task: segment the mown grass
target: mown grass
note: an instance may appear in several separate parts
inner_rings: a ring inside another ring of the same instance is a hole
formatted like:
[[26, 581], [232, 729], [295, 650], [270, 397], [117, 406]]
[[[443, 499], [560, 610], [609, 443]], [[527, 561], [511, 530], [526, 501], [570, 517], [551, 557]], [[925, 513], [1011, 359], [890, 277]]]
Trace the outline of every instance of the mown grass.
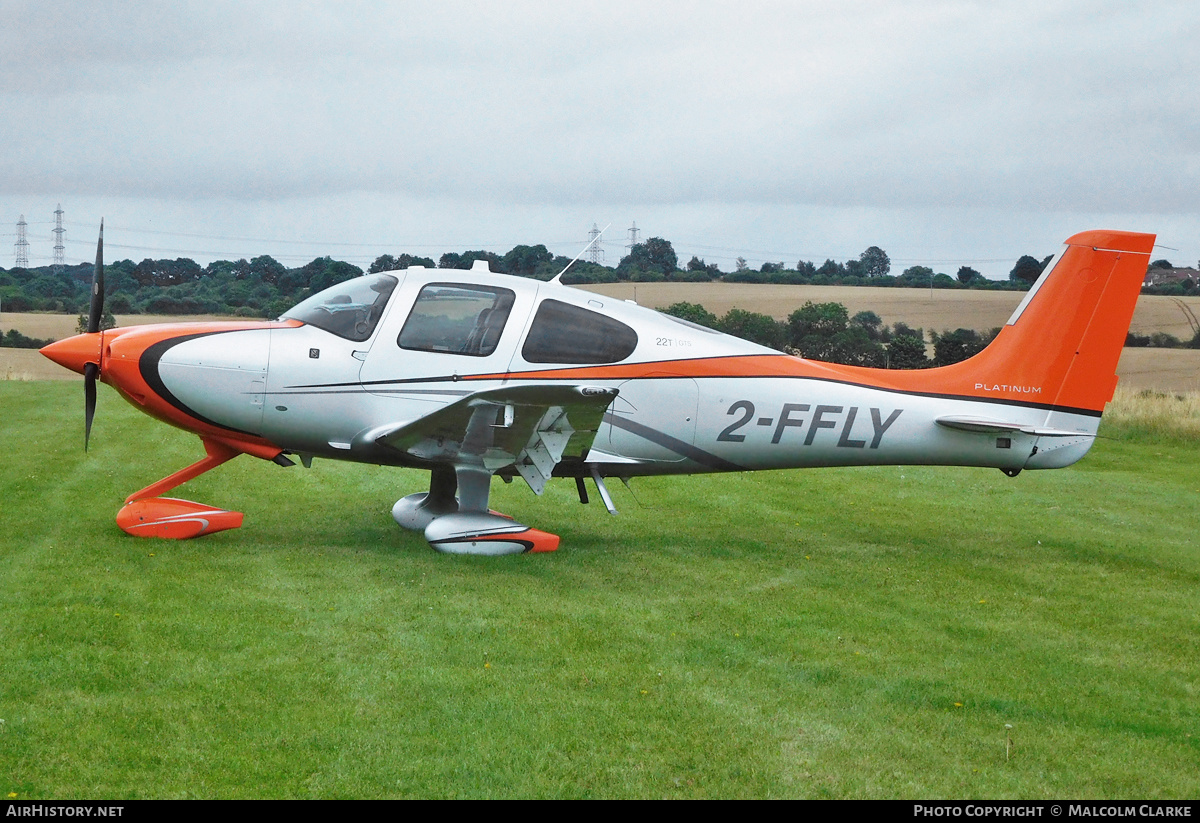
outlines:
[[[620, 517], [576, 502], [571, 483], [553, 483], [544, 498], [497, 482], [493, 505], [564, 538], [555, 555], [484, 559], [441, 556], [390, 521], [390, 503], [425, 482], [417, 473], [318, 461], [309, 472], [241, 458], [181, 488], [181, 496], [246, 511], [243, 529], [179, 543], [127, 538], [111, 521], [125, 494], [199, 457], [196, 439], [143, 417], [104, 387], [90, 455], [82, 453], [82, 389], [76, 384], [0, 382], [4, 456], [0, 460], [0, 794], [22, 797], [1195, 797], [1200, 794], [1200, 557], [1195, 534], [1200, 485], [1200, 445], [1186, 432], [1112, 418], [1091, 455], [1074, 468], [1007, 478], [992, 470], [894, 468], [768, 473], [634, 481], [638, 501], [615, 484]], [[1015, 746], [1006, 759], [1006, 723]]]

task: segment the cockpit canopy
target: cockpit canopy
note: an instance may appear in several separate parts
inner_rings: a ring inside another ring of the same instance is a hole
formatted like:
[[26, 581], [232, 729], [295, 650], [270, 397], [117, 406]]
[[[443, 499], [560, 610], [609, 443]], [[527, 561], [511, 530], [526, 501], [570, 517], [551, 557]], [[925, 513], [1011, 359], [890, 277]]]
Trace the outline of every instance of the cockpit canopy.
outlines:
[[[499, 285], [445, 281], [424, 283], [408, 311], [395, 343], [402, 350], [486, 357], [496, 352], [517, 302], [517, 292]], [[549, 297], [538, 302], [520, 350], [521, 359], [530, 364], [581, 364], [592, 365], [617, 363], [631, 356], [638, 345], [638, 334], [631, 326], [600, 312]], [[390, 274], [377, 274], [346, 281], [321, 291], [290, 309], [281, 318], [297, 320], [353, 342], [365, 342], [373, 336], [399, 280]], [[516, 326], [520, 331], [530, 309], [527, 301]]]
[[366, 341], [373, 333], [398, 282], [396, 277], [385, 274], [377, 274], [368, 277], [358, 278], [335, 285], [301, 302], [284, 314], [281, 318], [298, 320], [354, 342]]

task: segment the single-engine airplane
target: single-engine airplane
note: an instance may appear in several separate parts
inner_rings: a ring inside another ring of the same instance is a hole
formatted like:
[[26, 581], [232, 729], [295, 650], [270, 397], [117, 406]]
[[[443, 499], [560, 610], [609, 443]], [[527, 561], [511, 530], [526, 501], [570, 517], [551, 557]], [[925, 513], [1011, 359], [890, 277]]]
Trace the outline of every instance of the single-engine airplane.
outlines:
[[242, 453], [289, 466], [296, 455], [306, 467], [317, 457], [430, 470], [430, 490], [399, 499], [392, 514], [401, 527], [422, 531], [433, 549], [455, 553], [498, 554], [556, 550], [560, 539], [488, 510], [493, 475], [509, 482], [518, 475], [539, 495], [552, 477], [574, 478], [581, 502], [588, 502], [585, 480], [591, 477], [607, 509], [615, 512], [604, 478], [828, 466], [916, 464], [994, 467], [1013, 477], [1023, 470], [1066, 467], [1087, 453], [1117, 381], [1115, 373], [1155, 235], [1100, 230], [1071, 236], [985, 351], [959, 364], [918, 371], [882, 370], [824, 363], [791, 356], [632, 304], [550, 282], [491, 273], [483, 260], [467, 271], [415, 267], [352, 279], [315, 294], [271, 322], [209, 322], [100, 329], [104, 298], [101, 225], [88, 332], [48, 345], [41, 353], [85, 376], [85, 446], [94, 416], [97, 378], [153, 417], [199, 435], [205, 458], [129, 496], [116, 521], [129, 534], [183, 539], [241, 526], [243, 514], [160, 495]]

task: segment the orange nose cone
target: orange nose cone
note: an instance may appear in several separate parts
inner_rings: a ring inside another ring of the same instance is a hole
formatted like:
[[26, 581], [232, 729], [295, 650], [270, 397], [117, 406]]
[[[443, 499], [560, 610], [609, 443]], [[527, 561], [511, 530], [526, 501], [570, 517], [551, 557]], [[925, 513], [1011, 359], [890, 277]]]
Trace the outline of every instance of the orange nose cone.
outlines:
[[91, 333], [78, 335], [55, 342], [41, 349], [42, 354], [56, 363], [83, 375], [87, 363], [100, 364], [101, 358], [102, 333]]

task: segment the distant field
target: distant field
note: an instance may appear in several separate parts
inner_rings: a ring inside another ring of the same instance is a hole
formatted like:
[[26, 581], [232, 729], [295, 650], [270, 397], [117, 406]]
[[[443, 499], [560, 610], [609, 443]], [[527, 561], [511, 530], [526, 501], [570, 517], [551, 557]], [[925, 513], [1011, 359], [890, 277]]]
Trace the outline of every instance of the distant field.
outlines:
[[[879, 289], [852, 287], [791, 286], [729, 284], [647, 284], [588, 285], [589, 291], [622, 299], [633, 299], [635, 287], [638, 302], [658, 309], [680, 301], [701, 303], [719, 316], [736, 307], [784, 318], [806, 301], [845, 303], [851, 312], [875, 310], [889, 325], [901, 320], [915, 327], [938, 330], [958, 328], [988, 329], [1004, 324], [1021, 298], [1021, 293], [935, 290], [932, 302], [927, 291], [908, 289]], [[1200, 350], [1125, 349], [1117, 372], [1126, 388], [1166, 391], [1200, 391]], [[1185, 339], [1192, 334], [1174, 298], [1141, 296], [1131, 326], [1139, 334], [1164, 331]], [[0, 348], [0, 379], [69, 379], [75, 376], [32, 351]], [[30, 337], [59, 339], [74, 334], [78, 316], [34, 313], [3, 313], [0, 317], [0, 332], [13, 327]], [[212, 316], [119, 315], [116, 319], [121, 326], [149, 323], [237, 319]], [[1200, 315], [1200, 297], [1182, 299]]]
[[[40, 313], [22, 313], [2, 312], [0, 316], [0, 332], [6, 332], [11, 328], [15, 329], [29, 337], [41, 339], [48, 338], [59, 339], [75, 334], [79, 315]], [[195, 322], [211, 320], [244, 320], [250, 318], [235, 318], [212, 315], [166, 316], [162, 315], [114, 315], [118, 326], [127, 326], [156, 323], [181, 322]]]
[[[621, 299], [635, 299], [639, 304], [660, 309], [677, 302], [700, 303], [719, 317], [734, 308], [763, 313], [782, 320], [806, 302], [837, 302], [846, 305], [851, 314], [867, 310], [874, 311], [889, 325], [902, 321], [913, 327], [939, 331], [966, 328], [984, 330], [1003, 325], [1024, 296], [1022, 292], [996, 292], [965, 290], [933, 290], [931, 299], [929, 290], [830, 286], [805, 286], [711, 283], [621, 283], [584, 286], [586, 290]], [[1187, 340], [1193, 333], [1176, 300], [1181, 300], [1200, 316], [1200, 297], [1173, 298], [1147, 295], [1139, 298], [1131, 326], [1134, 333], [1145, 334], [1162, 331]]]
[[[1024, 293], [962, 290], [934, 290], [932, 299], [928, 290], [830, 286], [799, 286], [713, 283], [624, 283], [583, 286], [584, 290], [621, 299], [635, 299], [639, 304], [660, 309], [677, 302], [700, 303], [719, 316], [736, 307], [783, 319], [806, 302], [841, 302], [853, 313], [866, 310], [876, 311], [888, 325], [901, 321], [915, 327], [939, 331], [961, 327], [984, 330], [1004, 324], [1022, 298]], [[1180, 300], [1200, 316], [1200, 297], [1175, 298], [1141, 295], [1130, 327], [1136, 333], [1167, 332], [1182, 339], [1191, 338], [1192, 331], [1179, 304]], [[0, 314], [0, 332], [14, 327], [30, 337], [65, 337], [75, 332], [77, 315], [7, 312]], [[237, 319], [207, 315], [176, 317], [153, 315], [117, 315], [118, 325], [222, 319]]]

